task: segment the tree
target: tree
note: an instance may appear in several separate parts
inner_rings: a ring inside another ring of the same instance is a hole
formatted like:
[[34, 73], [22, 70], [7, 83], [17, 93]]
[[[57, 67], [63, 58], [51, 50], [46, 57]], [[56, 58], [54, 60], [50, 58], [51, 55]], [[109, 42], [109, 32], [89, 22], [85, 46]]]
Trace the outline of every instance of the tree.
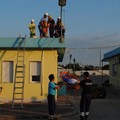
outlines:
[[90, 65], [86, 65], [85, 68], [85, 70], [94, 70], [94, 66]]
[[107, 64], [103, 66], [102, 69], [103, 70], [109, 70], [109, 64]]
[[74, 70], [74, 66], [75, 67], [75, 71], [83, 70], [82, 69], [82, 67], [77, 63], [74, 64], [70, 63], [66, 65], [65, 68], [68, 69], [66, 68]]

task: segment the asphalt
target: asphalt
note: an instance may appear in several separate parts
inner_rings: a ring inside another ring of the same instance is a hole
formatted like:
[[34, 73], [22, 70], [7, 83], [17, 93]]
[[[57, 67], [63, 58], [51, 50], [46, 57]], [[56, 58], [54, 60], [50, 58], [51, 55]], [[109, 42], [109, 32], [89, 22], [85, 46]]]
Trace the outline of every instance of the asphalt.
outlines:
[[[106, 88], [107, 92], [106, 98], [104, 99], [93, 99], [92, 102], [90, 109], [90, 114], [88, 120], [120, 120], [120, 112], [119, 114], [120, 108], [120, 90], [112, 89], [114, 88], [108, 87], [110, 88]], [[64, 119], [61, 120], [80, 120], [79, 111], [79, 104], [77, 100], [76, 107], [76, 108], [78, 112], [79, 113], [75, 115], [70, 117], [67, 117], [67, 119], [62, 118]]]
[[[14, 108], [14, 110], [11, 106], [11, 103], [0, 103], [0, 120], [48, 120], [48, 110], [47, 103], [44, 103], [39, 102], [35, 103], [26, 103], [24, 104], [24, 108]], [[88, 120], [119, 120], [120, 118], [120, 113], [119, 115], [120, 107], [120, 92], [116, 90], [109, 87], [107, 89], [107, 93], [106, 98], [102, 99], [93, 99], [92, 102], [90, 109], [90, 114]], [[72, 95], [58, 96], [58, 100], [56, 106], [56, 116], [58, 120], [80, 120], [79, 115], [79, 105], [80, 97], [78, 92], [76, 97], [75, 97]]]
[[[35, 102], [33, 103], [25, 103], [23, 106], [23, 108], [12, 108], [11, 103], [0, 103], [0, 120], [48, 120], [48, 106], [47, 102]], [[74, 111], [74, 106], [69, 100], [69, 96], [65, 95], [66, 96], [58, 96], [58, 101], [56, 103], [56, 118], [61, 119], [61, 118], [65, 118], [71, 115], [72, 115], [76, 114], [72, 111]]]

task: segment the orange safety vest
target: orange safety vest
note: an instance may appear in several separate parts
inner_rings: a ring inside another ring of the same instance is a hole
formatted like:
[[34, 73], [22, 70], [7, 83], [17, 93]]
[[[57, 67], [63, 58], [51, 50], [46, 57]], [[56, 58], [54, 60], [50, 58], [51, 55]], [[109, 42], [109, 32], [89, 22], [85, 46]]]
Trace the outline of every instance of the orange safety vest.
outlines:
[[48, 27], [49, 27], [47, 22], [45, 21], [43, 21], [42, 25], [42, 29], [43, 33], [48, 33]]

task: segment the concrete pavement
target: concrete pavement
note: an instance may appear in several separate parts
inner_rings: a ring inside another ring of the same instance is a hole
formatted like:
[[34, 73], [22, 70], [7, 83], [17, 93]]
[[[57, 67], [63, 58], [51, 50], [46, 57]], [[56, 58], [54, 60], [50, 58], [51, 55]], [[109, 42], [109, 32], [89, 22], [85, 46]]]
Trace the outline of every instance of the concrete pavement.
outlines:
[[[120, 112], [119, 114], [120, 108], [120, 92], [113, 90], [115, 89], [107, 88], [107, 95], [105, 99], [93, 99], [91, 105], [89, 119], [87, 120], [119, 120], [120, 118]], [[48, 114], [47, 103], [28, 103], [30, 104], [25, 104], [23, 109], [13, 109], [11, 108], [11, 104], [1, 104], [0, 107], [0, 120], [48, 120]], [[75, 100], [73, 96], [59, 96], [58, 99], [56, 111], [56, 115], [58, 118], [58, 120], [79, 120], [79, 104], [80, 96], [77, 96]], [[79, 93], [76, 94], [79, 95]]]
[[[119, 114], [120, 108], [120, 92], [110, 88], [107, 88], [107, 95], [105, 99], [93, 99], [92, 102], [90, 110], [90, 114], [88, 120], [120, 120], [120, 112]], [[61, 120], [80, 120], [79, 115], [78, 113], [77, 115], [73, 116], [71, 116], [67, 118], [64, 119], [64, 118]], [[78, 102], [77, 105], [77, 106], [79, 106], [79, 104]], [[79, 107], [78, 108], [79, 111]]]

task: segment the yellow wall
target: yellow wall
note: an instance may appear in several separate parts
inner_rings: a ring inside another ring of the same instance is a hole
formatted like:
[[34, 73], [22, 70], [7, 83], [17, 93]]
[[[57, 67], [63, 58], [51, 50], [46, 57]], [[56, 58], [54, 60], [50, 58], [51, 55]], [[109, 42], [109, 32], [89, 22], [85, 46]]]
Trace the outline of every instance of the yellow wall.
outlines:
[[[48, 76], [50, 74], [54, 74], [56, 78], [56, 82], [57, 80], [57, 50], [43, 50], [45, 51], [37, 50], [26, 50], [25, 53], [25, 75], [24, 92], [24, 101], [33, 101], [38, 100], [36, 101], [42, 100], [46, 100], [46, 98], [48, 90], [48, 81], [49, 83]], [[8, 50], [10, 51], [0, 51], [0, 87], [4, 87], [3, 88], [2, 92], [0, 96], [0, 101], [2, 100], [6, 101], [10, 101], [12, 100], [13, 88], [13, 83], [2, 83], [2, 62], [5, 61], [14, 61], [14, 74], [15, 72], [15, 68], [17, 56], [17, 51], [13, 50]], [[30, 61], [41, 61], [41, 83], [31, 83], [30, 80]]]

